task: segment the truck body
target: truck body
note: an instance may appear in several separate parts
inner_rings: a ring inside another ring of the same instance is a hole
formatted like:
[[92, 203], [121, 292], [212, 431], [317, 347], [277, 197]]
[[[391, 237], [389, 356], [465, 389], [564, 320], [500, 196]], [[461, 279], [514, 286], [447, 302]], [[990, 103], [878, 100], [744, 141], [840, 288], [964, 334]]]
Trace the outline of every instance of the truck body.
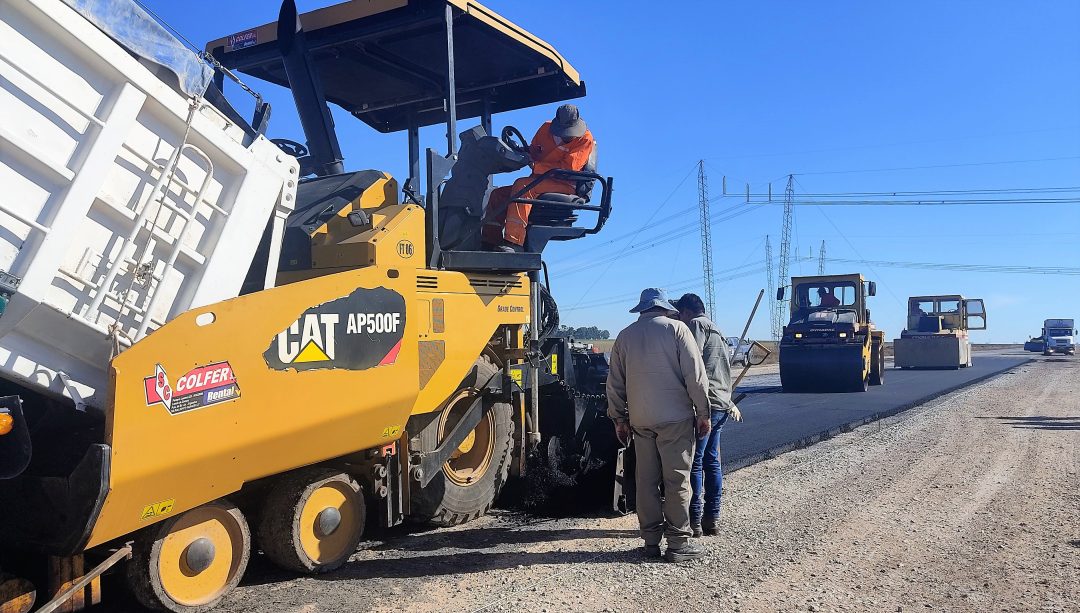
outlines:
[[[582, 78], [550, 45], [470, 0], [354, 0], [301, 15], [285, 0], [278, 21], [209, 43], [210, 69], [130, 0], [113, 0], [107, 9], [78, 0], [33, 0], [0, 6], [0, 99], [18, 119], [1, 127], [0, 169], [19, 199], [0, 198], [0, 288], [3, 397], [0, 409], [0, 458], [0, 560], [62, 560], [47, 599], [73, 609], [93, 603], [101, 573], [123, 562], [130, 589], [146, 607], [189, 613], [212, 607], [240, 582], [255, 539], [270, 561], [295, 572], [326, 572], [346, 562], [369, 525], [394, 526], [407, 519], [453, 526], [488, 511], [506, 482], [558, 451], [559, 470], [573, 478], [605, 465], [599, 449], [614, 457], [612, 426], [603, 416], [604, 356], [572, 352], [569, 340], [558, 338], [558, 310], [542, 280], [542, 252], [549, 241], [575, 240], [599, 232], [610, 214], [612, 181], [591, 169], [550, 171], [543, 176], [576, 183], [577, 195], [531, 198], [533, 213], [523, 253], [482, 252], [476, 239], [491, 174], [520, 169], [531, 161], [511, 136], [490, 137], [491, 114], [584, 96]], [[408, 130], [410, 176], [402, 184], [384, 171], [344, 170], [328, 100], [381, 131]], [[250, 123], [222, 100], [220, 89], [239, 72], [285, 86], [294, 94], [306, 142], [263, 137], [269, 112], [258, 100]], [[449, 151], [419, 150], [419, 127], [446, 122]], [[481, 125], [458, 134], [456, 120], [479, 116]], [[597, 215], [592, 226], [574, 225], [582, 211]], [[26, 600], [13, 598], [0, 608], [23, 612]]]
[[966, 299], [958, 294], [909, 297], [907, 326], [893, 343], [895, 367], [901, 368], [952, 369], [968, 367], [972, 365], [970, 330], [985, 330], [987, 321], [983, 299]]
[[1056, 354], [1075, 355], [1075, 347], [1074, 336], [1076, 335], [1075, 320], [1070, 318], [1045, 319], [1042, 330], [1043, 354], [1048, 356]]
[[[196, 104], [183, 87], [206, 91], [211, 74], [208, 67], [182, 55], [149, 59], [114, 41], [106, 31], [125, 25], [101, 20], [102, 30], [75, 9], [55, 0], [6, 3], [0, 9], [0, 71], [5, 83], [0, 92], [0, 144], [0, 179], [5, 187], [0, 202], [0, 286], [4, 307], [0, 322], [0, 377], [59, 400], [64, 399], [101, 411], [107, 403], [110, 358], [185, 311], [238, 295], [265, 227], [278, 237], [293, 206], [299, 165], [265, 137], [229, 118], [235, 111], [204, 96]], [[160, 36], [153, 21], [134, 21], [133, 30]]]

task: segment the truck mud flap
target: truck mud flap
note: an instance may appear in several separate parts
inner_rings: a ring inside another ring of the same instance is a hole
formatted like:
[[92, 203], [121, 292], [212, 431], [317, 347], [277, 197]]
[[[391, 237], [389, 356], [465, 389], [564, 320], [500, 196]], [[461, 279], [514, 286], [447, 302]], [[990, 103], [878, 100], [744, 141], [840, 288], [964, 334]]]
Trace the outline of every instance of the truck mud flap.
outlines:
[[32, 456], [32, 445], [28, 427], [22, 407], [22, 402], [20, 396], [8, 396], [0, 398], [0, 415], [5, 415], [11, 419], [11, 430], [6, 434], [0, 435], [0, 480], [6, 480], [17, 476], [23, 472], [29, 464]]
[[111, 448], [104, 444], [95, 444], [90, 446], [72, 473], [67, 477], [39, 476], [26, 473], [13, 479], [0, 480], [0, 500], [5, 501], [0, 507], [0, 543], [6, 548], [60, 556], [72, 555], [81, 551], [88, 539], [106, 498], [109, 486]]

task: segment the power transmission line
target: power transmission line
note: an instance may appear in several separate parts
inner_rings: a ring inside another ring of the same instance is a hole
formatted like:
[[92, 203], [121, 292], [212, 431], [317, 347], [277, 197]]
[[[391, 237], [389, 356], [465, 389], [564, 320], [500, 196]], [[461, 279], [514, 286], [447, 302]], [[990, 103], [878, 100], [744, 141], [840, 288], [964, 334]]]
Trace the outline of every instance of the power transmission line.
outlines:
[[826, 245], [823, 239], [821, 245], [819, 252], [819, 257], [817, 274], [820, 276], [825, 274], [826, 249]]
[[1002, 165], [1056, 161], [1080, 159], [1080, 156], [1064, 156], [1060, 157], [1013, 160], [961, 163], [934, 165], [868, 169], [799, 172], [793, 173], [801, 176], [814, 175], [843, 174], [862, 173], [885, 172], [931, 169], [981, 166]]
[[946, 271], [957, 272], [973, 272], [1003, 274], [1036, 274], [1070, 276], [1080, 276], [1080, 267], [1049, 266], [1004, 265], [963, 264], [957, 263], [939, 263], [873, 260], [862, 260], [838, 258], [827, 258], [826, 261], [837, 263], [857, 263], [883, 267]]
[[[931, 190], [902, 190], [867, 192], [835, 192], [813, 193], [800, 193], [801, 197], [808, 198], [837, 198], [860, 197], [901, 197], [941, 195], [945, 196], [966, 195], [1008, 195], [1080, 192], [1080, 187], [1070, 186], [1054, 187], [1014, 188]], [[752, 192], [748, 195], [752, 198], [770, 200], [770, 192]], [[712, 199], [718, 200], [726, 196], [719, 196]]]
[[[635, 253], [648, 250], [675, 241], [698, 231], [699, 221], [695, 220], [691, 223], [680, 226], [651, 238], [644, 242], [625, 245], [616, 252], [597, 259], [595, 254], [589, 253], [593, 260], [576, 266], [572, 265], [566, 266], [560, 276], [569, 276], [587, 271], [602, 265], [623, 259], [628, 256]], [[711, 214], [712, 223], [726, 221], [759, 209], [749, 207], [739, 206]]]
[[[989, 198], [957, 199], [928, 199], [906, 200], [899, 199], [881, 200], [796, 200], [791, 203], [796, 206], [890, 206], [894, 207], [903, 206], [973, 206], [996, 205], [1016, 205], [1020, 204], [1031, 205], [1057, 205], [1080, 204], [1080, 195], [1066, 198]], [[759, 206], [768, 205], [779, 205], [779, 202], [767, 201], [747, 201], [746, 204]]]
[[709, 202], [707, 178], [704, 167], [703, 159], [698, 165], [698, 186], [701, 244], [704, 290], [706, 301], [707, 312], [711, 315], [715, 313], [715, 298], [712, 277], [713, 273], [712, 268], [711, 220], [709, 210]]
[[[675, 194], [682, 186], [693, 171], [693, 166], [664, 200], [655, 208], [653, 212], [643, 225], [636, 231], [631, 240], [647, 227], [652, 220]], [[602, 274], [596, 276], [592, 282], [575, 304], [579, 304], [582, 300], [595, 286], [601, 278], [604, 278], [611, 265], [618, 257], [612, 259]]]

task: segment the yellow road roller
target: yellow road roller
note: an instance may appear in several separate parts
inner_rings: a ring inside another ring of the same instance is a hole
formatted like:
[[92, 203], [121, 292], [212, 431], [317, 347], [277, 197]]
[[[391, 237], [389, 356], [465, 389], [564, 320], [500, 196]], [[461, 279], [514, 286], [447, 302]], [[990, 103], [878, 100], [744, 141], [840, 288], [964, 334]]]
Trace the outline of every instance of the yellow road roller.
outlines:
[[957, 369], [972, 366], [972, 352], [969, 330], [986, 330], [987, 318], [983, 299], [967, 299], [959, 294], [910, 297], [908, 303], [907, 327], [893, 343], [894, 363], [896, 367], [907, 369]]
[[790, 288], [780, 287], [777, 292], [777, 300], [783, 300], [790, 290], [790, 322], [783, 328], [779, 346], [779, 362], [782, 387], [785, 392], [845, 391], [866, 391], [869, 385], [882, 385], [885, 367], [883, 332], [874, 327], [865, 298], [876, 295], [876, 282], [866, 280], [859, 274], [819, 276], [792, 277]]

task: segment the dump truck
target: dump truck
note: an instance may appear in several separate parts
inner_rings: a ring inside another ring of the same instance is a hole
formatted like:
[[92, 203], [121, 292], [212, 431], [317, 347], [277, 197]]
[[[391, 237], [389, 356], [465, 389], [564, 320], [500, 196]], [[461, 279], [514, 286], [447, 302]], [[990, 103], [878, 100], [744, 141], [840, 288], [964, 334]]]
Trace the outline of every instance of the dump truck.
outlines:
[[1050, 356], [1056, 354], [1075, 355], [1075, 344], [1072, 338], [1076, 335], [1075, 320], [1070, 318], [1045, 319], [1041, 337], [1043, 341], [1042, 351], [1044, 356]]
[[[876, 282], [865, 280], [861, 274], [792, 277], [790, 288], [790, 322], [783, 328], [779, 346], [779, 365], [782, 388], [786, 392], [833, 391], [866, 391], [869, 385], [882, 385], [885, 369], [884, 346], [884, 332], [877, 329], [871, 321], [866, 299], [876, 294]], [[782, 287], [777, 290], [777, 300], [784, 300], [788, 288]]]
[[908, 303], [907, 327], [901, 333], [901, 337], [893, 340], [894, 366], [906, 369], [957, 369], [972, 366], [972, 351], [969, 330], [986, 330], [987, 316], [983, 299], [967, 299], [960, 295], [910, 296]]
[[[579, 74], [552, 46], [472, 0], [355, 0], [299, 15], [292, 0], [285, 0], [277, 22], [237, 32], [192, 53], [133, 1], [25, 0], [0, 7], [0, 74], [4, 76], [0, 208], [0, 357], [0, 609], [21, 612], [47, 600], [46, 610], [76, 610], [99, 601], [102, 573], [121, 570], [138, 602], [149, 608], [187, 613], [209, 610], [238, 584], [255, 548], [280, 567], [302, 573], [328, 572], [346, 563], [369, 526], [391, 527], [407, 520], [451, 526], [485, 514], [509, 479], [547, 468], [572, 481], [604, 466], [618, 445], [603, 413], [604, 356], [572, 351], [570, 339], [556, 337], [559, 316], [541, 256], [549, 242], [579, 239], [600, 232], [610, 214], [613, 180], [596, 172], [595, 158], [582, 170], [550, 170], [541, 177], [569, 182], [577, 193], [531, 197], [533, 211], [523, 253], [483, 252], [478, 236], [492, 175], [528, 167], [527, 143], [512, 125], [492, 136], [492, 114], [584, 97], [587, 89]], [[346, 171], [330, 103], [380, 132], [408, 132], [408, 176], [403, 183], [381, 170]], [[304, 140], [267, 139], [271, 108], [244, 81], [249, 75], [290, 89], [303, 127]], [[447, 150], [420, 149], [420, 128], [445, 124]], [[224, 98], [225, 87], [254, 94], [250, 121]], [[458, 133], [457, 122], [475, 118], [481, 124]]]

